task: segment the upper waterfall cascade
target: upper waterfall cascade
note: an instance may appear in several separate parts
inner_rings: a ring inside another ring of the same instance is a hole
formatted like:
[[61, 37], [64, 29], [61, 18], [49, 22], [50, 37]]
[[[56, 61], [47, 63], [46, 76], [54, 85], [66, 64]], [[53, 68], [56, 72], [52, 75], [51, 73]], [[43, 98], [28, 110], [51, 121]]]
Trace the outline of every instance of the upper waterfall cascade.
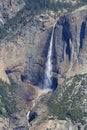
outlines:
[[50, 43], [48, 50], [47, 59], [46, 63], [45, 72], [44, 85], [44, 89], [51, 89], [52, 83], [51, 77], [52, 67], [52, 61], [51, 63], [52, 59], [52, 54], [53, 40], [54, 33], [56, 22], [53, 26], [52, 32], [51, 36]]

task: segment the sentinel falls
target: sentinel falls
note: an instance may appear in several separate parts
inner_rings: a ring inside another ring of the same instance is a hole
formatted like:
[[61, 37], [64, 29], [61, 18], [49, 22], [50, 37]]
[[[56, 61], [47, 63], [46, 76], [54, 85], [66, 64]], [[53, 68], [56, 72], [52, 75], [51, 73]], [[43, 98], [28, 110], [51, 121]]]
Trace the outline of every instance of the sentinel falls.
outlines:
[[50, 90], [52, 85], [51, 72], [52, 74], [52, 61], [51, 63], [52, 58], [52, 54], [53, 40], [54, 33], [56, 22], [53, 26], [52, 32], [51, 36], [50, 43], [48, 50], [47, 59], [45, 68], [45, 72], [44, 83], [44, 89]]

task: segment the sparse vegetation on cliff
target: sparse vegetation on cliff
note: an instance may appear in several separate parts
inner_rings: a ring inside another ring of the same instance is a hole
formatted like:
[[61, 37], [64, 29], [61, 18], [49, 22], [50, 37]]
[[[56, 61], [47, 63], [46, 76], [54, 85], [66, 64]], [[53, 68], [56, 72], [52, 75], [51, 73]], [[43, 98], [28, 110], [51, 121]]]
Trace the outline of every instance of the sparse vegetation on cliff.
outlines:
[[[78, 2], [74, 5], [70, 2], [65, 2], [61, 1], [61, 2], [58, 1], [54, 2], [56, 1], [44, 0], [24, 0], [25, 2], [25, 6], [20, 11], [16, 13], [15, 17], [12, 18], [7, 20], [7, 21], [4, 25], [4, 27], [0, 28], [0, 39], [2, 39], [13, 32], [14, 31], [18, 28], [22, 26], [24, 26], [29, 22], [30, 22], [34, 15], [42, 13], [47, 10], [50, 11], [54, 11], [55, 13], [62, 12], [62, 10], [66, 9], [64, 10], [67, 10], [64, 12], [66, 13], [66, 11], [68, 12], [70, 12], [75, 9], [76, 9], [81, 6], [87, 4], [86, 0], [82, 1], [83, 0], [80, 0], [79, 4]], [[60, 13], [59, 14], [60, 16]]]
[[[82, 123], [82, 124], [86, 123], [84, 119], [83, 118], [83, 117], [87, 117], [87, 113], [86, 106], [87, 105], [85, 101], [86, 100], [85, 93], [87, 85], [87, 80], [86, 82], [87, 75], [76, 75], [73, 79], [72, 77], [70, 82], [68, 81], [62, 85], [61, 90], [54, 92], [53, 96], [50, 99], [47, 104], [50, 112], [53, 116], [61, 120], [66, 120], [64, 119], [69, 118], [73, 121], [71, 122]], [[83, 84], [83, 78], [85, 82]]]
[[10, 115], [18, 111], [17, 107], [16, 106], [16, 102], [13, 95], [12, 94], [13, 89], [12, 91], [13, 86], [11, 89], [11, 86], [6, 83], [0, 79], [0, 116], [4, 116], [7, 117], [12, 116]]

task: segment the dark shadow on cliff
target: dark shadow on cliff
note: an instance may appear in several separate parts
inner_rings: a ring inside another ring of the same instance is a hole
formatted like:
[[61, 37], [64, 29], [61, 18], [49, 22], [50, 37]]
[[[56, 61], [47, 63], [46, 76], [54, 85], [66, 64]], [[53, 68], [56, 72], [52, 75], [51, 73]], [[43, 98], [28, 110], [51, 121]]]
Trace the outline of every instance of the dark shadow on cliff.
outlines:
[[[39, 61], [39, 63], [41, 63], [41, 65], [39, 64], [37, 70], [38, 68], [37, 75], [37, 83], [36, 81], [34, 85], [36, 85], [40, 87], [41, 88], [43, 88], [44, 81], [44, 77], [45, 65], [47, 60], [47, 56], [50, 43], [51, 36], [52, 30], [52, 28], [51, 28], [48, 33], [50, 34], [48, 36], [46, 42], [44, 42], [44, 47], [40, 49], [42, 50]], [[41, 70], [40, 69], [41, 66]], [[43, 38], [43, 40], [44, 40], [44, 39]]]
[[45, 57], [43, 58], [47, 59], [48, 50], [50, 45], [50, 41], [52, 32], [52, 27], [51, 29], [48, 36], [47, 40], [45, 44], [42, 52], [41, 57]]
[[29, 121], [28, 119], [29, 123], [35, 119], [38, 115], [36, 112], [32, 112], [34, 113], [30, 113], [29, 117]]
[[[52, 54], [52, 72], [56, 74], [58, 74], [57, 61], [57, 55], [55, 43], [55, 38], [53, 41]], [[58, 79], [56, 77], [52, 76], [51, 78], [52, 82], [51, 89], [54, 90], [57, 88], [58, 84]], [[55, 36], [55, 33], [54, 34]]]
[[80, 50], [81, 49], [83, 48], [83, 41], [85, 37], [85, 33], [86, 23], [83, 21], [81, 25], [80, 34], [80, 41], [79, 52]]
[[72, 37], [70, 29], [70, 25], [68, 20], [65, 15], [61, 20], [62, 20], [61, 23], [62, 27], [63, 25], [62, 34], [62, 39], [66, 44], [67, 45], [66, 48], [66, 53], [68, 56], [70, 61], [71, 59], [71, 51], [70, 42], [70, 38], [72, 41]]
[[58, 82], [57, 78], [53, 77], [51, 78], [52, 82], [51, 89], [54, 91], [57, 87], [58, 86]]
[[[52, 71], [56, 73], [58, 72], [57, 69], [57, 55], [55, 43], [55, 40], [53, 40], [52, 55], [52, 62], [53, 70]], [[54, 34], [55, 36], [55, 33]]]

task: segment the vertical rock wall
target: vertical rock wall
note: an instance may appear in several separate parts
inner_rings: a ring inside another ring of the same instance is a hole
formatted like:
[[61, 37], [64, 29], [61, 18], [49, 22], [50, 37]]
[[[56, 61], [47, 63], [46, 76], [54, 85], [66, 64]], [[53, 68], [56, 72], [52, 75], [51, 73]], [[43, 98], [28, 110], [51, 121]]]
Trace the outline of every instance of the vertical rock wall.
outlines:
[[61, 74], [64, 74], [68, 76], [74, 75], [79, 73], [83, 73], [87, 72], [87, 68], [86, 66], [87, 60], [86, 56], [87, 58], [87, 43], [86, 45], [87, 39], [87, 10], [77, 10], [79, 11], [74, 11], [74, 12], [65, 16], [61, 17], [56, 26], [55, 35], [55, 41], [57, 53], [57, 61], [59, 69]]

